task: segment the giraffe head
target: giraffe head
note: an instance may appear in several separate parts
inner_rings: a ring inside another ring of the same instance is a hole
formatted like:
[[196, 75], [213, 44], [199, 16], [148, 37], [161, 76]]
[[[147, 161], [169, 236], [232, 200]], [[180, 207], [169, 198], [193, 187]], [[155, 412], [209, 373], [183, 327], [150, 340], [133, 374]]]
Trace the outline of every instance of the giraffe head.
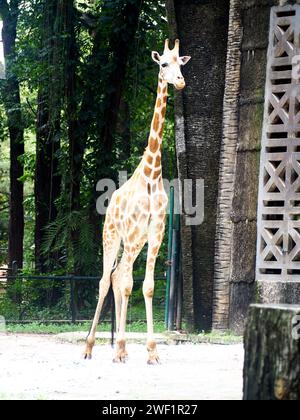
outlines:
[[174, 49], [170, 49], [169, 44], [168, 38], [165, 42], [165, 48], [162, 57], [158, 52], [154, 51], [152, 53], [152, 57], [155, 62], [159, 64], [160, 68], [160, 75], [164, 81], [170, 84], [173, 84], [177, 90], [181, 90], [186, 86], [185, 81], [181, 71], [181, 66], [185, 65], [190, 61], [191, 57], [189, 56], [179, 56], [179, 50], [180, 42], [178, 39], [175, 41], [175, 45]]

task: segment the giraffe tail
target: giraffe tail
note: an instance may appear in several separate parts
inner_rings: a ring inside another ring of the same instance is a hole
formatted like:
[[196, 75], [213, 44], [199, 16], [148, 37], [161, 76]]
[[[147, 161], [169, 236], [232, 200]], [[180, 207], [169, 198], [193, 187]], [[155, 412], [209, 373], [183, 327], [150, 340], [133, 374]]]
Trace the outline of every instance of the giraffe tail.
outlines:
[[[114, 295], [112, 282], [111, 281], [109, 293], [110, 297], [111, 315], [111, 347], [114, 348], [114, 344], [115, 326], [116, 328], [115, 321], [116, 317], [115, 310], [115, 300]], [[118, 259], [115, 260], [114, 266], [112, 270], [111, 276], [112, 276], [118, 265]]]
[[113, 290], [112, 285], [111, 286], [111, 291], [110, 289], [111, 299], [110, 297], [111, 301], [111, 347], [114, 348], [114, 342], [115, 324], [115, 302]]

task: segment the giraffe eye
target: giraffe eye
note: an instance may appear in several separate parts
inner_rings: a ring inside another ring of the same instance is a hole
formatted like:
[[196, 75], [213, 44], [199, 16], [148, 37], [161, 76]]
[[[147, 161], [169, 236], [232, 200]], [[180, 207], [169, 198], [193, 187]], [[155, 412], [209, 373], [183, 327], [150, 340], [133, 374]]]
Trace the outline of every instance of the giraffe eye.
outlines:
[[168, 63], [163, 63], [162, 66], [164, 68], [168, 67]]

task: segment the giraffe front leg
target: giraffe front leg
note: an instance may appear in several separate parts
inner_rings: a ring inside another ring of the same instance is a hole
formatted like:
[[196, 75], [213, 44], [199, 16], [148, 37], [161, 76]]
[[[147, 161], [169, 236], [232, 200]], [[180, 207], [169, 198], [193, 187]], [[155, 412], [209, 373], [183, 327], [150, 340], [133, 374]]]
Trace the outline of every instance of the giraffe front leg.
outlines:
[[159, 364], [160, 360], [158, 355], [157, 346], [156, 342], [154, 338], [153, 315], [153, 307], [154, 285], [154, 269], [153, 271], [147, 267], [146, 279], [145, 279], [143, 287], [143, 292], [145, 301], [147, 320], [147, 339], [148, 361], [149, 365]]
[[149, 355], [148, 364], [152, 365], [159, 364], [160, 360], [158, 355], [157, 346], [154, 338], [153, 315], [153, 301], [155, 282], [154, 283], [155, 266], [158, 254], [162, 241], [164, 229], [164, 223], [162, 218], [156, 221], [152, 221], [150, 225], [149, 236], [148, 240], [149, 244], [147, 260], [146, 275], [145, 280], [143, 286], [143, 292], [145, 301], [147, 320], [147, 329], [148, 333], [147, 342], [147, 348]]
[[122, 290], [122, 297], [121, 312], [119, 328], [117, 342], [117, 348], [115, 357], [113, 360], [114, 363], [125, 363], [128, 357], [128, 354], [126, 348], [125, 332], [126, 328], [127, 312], [128, 304], [132, 289], [133, 281], [132, 285], [125, 288], [125, 290]]
[[133, 284], [132, 270], [133, 262], [132, 256], [125, 251], [122, 258], [121, 263], [122, 270], [120, 270], [120, 275], [123, 277], [119, 279], [119, 291], [121, 295], [121, 310], [120, 312], [117, 339], [117, 348], [115, 358], [113, 359], [114, 363], [125, 363], [128, 356], [126, 349], [125, 333], [126, 329], [127, 315], [128, 303], [132, 292]]

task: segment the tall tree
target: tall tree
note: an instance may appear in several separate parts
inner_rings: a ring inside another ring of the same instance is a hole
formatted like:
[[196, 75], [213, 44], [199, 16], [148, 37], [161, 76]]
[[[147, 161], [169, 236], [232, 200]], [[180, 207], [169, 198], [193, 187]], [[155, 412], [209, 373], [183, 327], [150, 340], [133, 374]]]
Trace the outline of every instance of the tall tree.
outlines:
[[177, 123], [176, 136], [180, 180], [189, 179], [195, 183], [197, 179], [204, 179], [205, 185], [205, 219], [203, 225], [187, 226], [185, 216], [182, 221], [182, 241], [185, 252], [182, 256], [182, 266], [184, 282], [184, 297], [185, 311], [189, 324], [201, 330], [209, 330], [212, 326], [215, 245], [217, 210], [219, 166], [222, 131], [223, 100], [224, 96], [227, 40], [229, 13], [229, 0], [168, 0], [167, 5], [171, 25], [172, 35], [180, 38], [183, 50], [187, 52], [191, 51], [192, 58], [191, 65], [187, 66], [186, 75], [187, 89], [177, 95], [176, 118]]
[[[70, 65], [67, 84], [69, 133], [71, 202], [71, 211], [77, 211], [81, 208], [80, 203], [80, 192], [82, 176], [82, 166], [89, 135], [95, 138], [93, 145], [94, 153], [90, 200], [90, 221], [94, 227], [95, 236], [92, 240], [100, 246], [100, 221], [95, 209], [95, 184], [103, 176], [112, 176], [112, 155], [122, 99], [129, 56], [138, 26], [139, 17], [141, 10], [141, 0], [118, 0], [113, 4], [109, 1], [105, 1], [101, 13], [98, 24], [93, 31], [93, 45], [91, 54], [88, 61], [88, 77], [84, 82], [84, 94], [80, 105], [78, 108], [78, 82], [74, 66], [71, 57], [76, 56], [76, 44], [74, 40], [74, 28], [69, 27], [70, 51], [69, 61]], [[73, 232], [73, 244], [78, 243], [79, 229]], [[76, 272], [80, 273], [82, 269], [80, 265], [74, 268]]]
[[227, 58], [226, 79], [226, 84], [224, 97], [223, 136], [221, 150], [219, 188], [215, 262], [216, 268], [215, 273], [214, 296], [214, 312], [213, 327], [216, 329], [229, 329], [229, 317], [230, 287], [229, 283], [231, 267], [232, 235], [233, 226], [232, 215], [232, 205], [234, 194], [235, 181], [234, 177], [236, 165], [236, 154], [238, 142], [239, 130], [239, 110], [240, 88], [241, 56], [242, 30], [240, 0], [230, 0], [230, 5]]
[[19, 11], [19, 0], [11, 0], [9, 3], [5, 0], [0, 0], [0, 14], [3, 20], [3, 37], [4, 53], [7, 65], [7, 79], [4, 84], [3, 93], [3, 98], [7, 116], [10, 139], [10, 206], [9, 229], [8, 262], [10, 268], [14, 262], [21, 268], [23, 264], [24, 215], [24, 208], [23, 204], [24, 198], [24, 188], [23, 183], [20, 179], [24, 173], [22, 158], [24, 154], [24, 130], [23, 125], [19, 82], [14, 69], [16, 57], [16, 46], [17, 26]]
[[37, 139], [36, 144], [36, 163], [35, 186], [36, 215], [35, 236], [35, 251], [36, 269], [41, 272], [47, 271], [46, 258], [43, 253], [43, 244], [45, 236], [45, 231], [48, 224], [55, 220], [57, 215], [56, 202], [59, 196], [61, 188], [61, 177], [59, 171], [58, 152], [60, 148], [61, 128], [60, 130], [61, 120], [62, 100], [64, 65], [63, 59], [64, 41], [64, 19], [63, 8], [66, 1], [60, 0], [48, 0], [44, 2], [43, 10], [44, 16], [42, 22], [43, 26], [42, 31], [43, 70], [38, 96], [38, 105], [36, 135]]

